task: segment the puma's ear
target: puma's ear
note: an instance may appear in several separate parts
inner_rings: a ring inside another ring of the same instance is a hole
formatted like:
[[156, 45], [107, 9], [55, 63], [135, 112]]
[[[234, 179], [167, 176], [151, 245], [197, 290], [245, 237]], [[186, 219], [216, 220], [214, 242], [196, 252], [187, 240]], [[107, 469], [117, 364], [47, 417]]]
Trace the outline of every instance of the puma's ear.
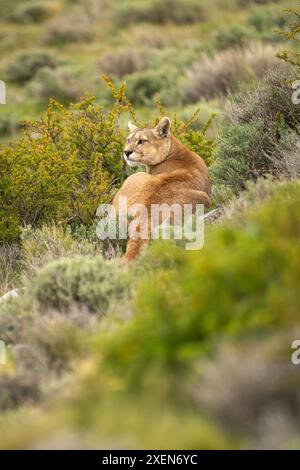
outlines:
[[163, 117], [158, 124], [154, 130], [155, 134], [161, 137], [164, 137], [169, 135], [170, 134], [171, 122], [169, 118], [167, 117]]
[[138, 127], [134, 125], [130, 120], [128, 123], [128, 127], [130, 131], [131, 132], [136, 131], [134, 130], [138, 129]]

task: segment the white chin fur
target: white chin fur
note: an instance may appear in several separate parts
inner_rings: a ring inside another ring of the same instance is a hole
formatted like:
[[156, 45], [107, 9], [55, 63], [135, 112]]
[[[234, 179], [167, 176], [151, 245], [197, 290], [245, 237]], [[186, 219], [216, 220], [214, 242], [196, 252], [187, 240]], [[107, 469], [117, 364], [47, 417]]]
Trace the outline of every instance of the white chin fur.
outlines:
[[135, 162], [129, 160], [127, 156], [126, 157], [125, 152], [123, 155], [124, 159], [128, 166], [132, 167], [136, 167], [139, 166], [139, 163]]

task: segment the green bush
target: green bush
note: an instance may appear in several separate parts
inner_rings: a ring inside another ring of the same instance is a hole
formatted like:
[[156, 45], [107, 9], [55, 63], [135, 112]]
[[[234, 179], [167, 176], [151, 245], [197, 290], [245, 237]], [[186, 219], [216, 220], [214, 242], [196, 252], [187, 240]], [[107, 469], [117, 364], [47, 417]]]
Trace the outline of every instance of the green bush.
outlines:
[[127, 93], [131, 102], [136, 105], [153, 106], [155, 96], [159, 95], [164, 105], [168, 105], [176, 100], [177, 104], [181, 101], [180, 93], [178, 89], [178, 85], [174, 79], [175, 71], [171, 74], [169, 68], [162, 67], [158, 69], [150, 69], [127, 76]]
[[299, 299], [299, 268], [298, 257], [300, 236], [300, 216], [299, 209], [300, 187], [298, 181], [282, 185], [262, 207], [246, 211], [238, 221], [213, 228], [209, 232], [204, 250], [193, 252], [182, 251], [180, 258], [176, 254], [178, 249], [174, 247], [174, 255], [178, 265], [169, 269], [170, 248], [166, 251], [163, 243], [160, 252], [160, 270], [151, 271], [139, 287], [136, 308], [136, 316], [125, 331], [112, 333], [105, 344], [106, 353], [100, 357], [104, 372], [121, 377], [125, 380], [124, 389], [140, 386], [150, 390], [159, 377], [174, 373], [175, 380], [184, 388], [186, 384], [184, 378], [193, 367], [193, 362], [210, 352], [224, 339], [253, 337], [258, 333], [265, 335], [273, 331], [279, 331], [297, 324]]
[[222, 28], [217, 31], [215, 37], [215, 45], [217, 49], [222, 50], [232, 47], [239, 47], [243, 46], [250, 40], [250, 36], [248, 31], [244, 27], [237, 25], [235, 25], [227, 29]]
[[21, 126], [18, 119], [11, 113], [7, 113], [5, 112], [0, 114], [0, 137], [4, 137], [13, 135], [14, 134], [19, 130]]
[[19, 224], [40, 225], [48, 221], [67, 222], [73, 225], [80, 223], [89, 224], [93, 221], [97, 207], [102, 202], [106, 202], [112, 198], [114, 187], [122, 177], [120, 169], [123, 164], [121, 160], [124, 137], [117, 124], [120, 113], [128, 107], [122, 96], [116, 92], [116, 104], [112, 106], [108, 112], [95, 105], [93, 98], [88, 98], [68, 109], [54, 102], [50, 104], [48, 110], [40, 121], [27, 123], [26, 130], [20, 140], [1, 149], [1, 184], [3, 188], [3, 205], [11, 208], [1, 220], [1, 224], [10, 233], [10, 219], [18, 220]]
[[286, 62], [297, 68], [299, 71], [300, 65], [300, 54], [298, 50], [300, 29], [300, 10], [298, 9], [296, 10], [289, 10], [289, 14], [293, 17], [288, 22], [286, 30], [278, 31], [279, 35], [284, 39], [291, 42], [289, 43], [295, 47], [291, 50], [285, 50], [278, 53], [278, 57], [282, 59]]
[[175, 69], [178, 76], [183, 74], [186, 70], [186, 68], [191, 66], [194, 61], [197, 60], [203, 49], [200, 44], [196, 42], [191, 44], [190, 48], [187, 48], [182, 45], [171, 46], [160, 49], [151, 54], [149, 58], [149, 63], [148, 67], [153, 69], [157, 69], [164, 68], [168, 63], [168, 67], [172, 69], [172, 73], [175, 73]]
[[284, 12], [280, 11], [274, 11], [273, 6], [271, 8], [269, 7], [263, 9], [261, 8], [257, 8], [252, 10], [248, 17], [248, 24], [254, 27], [256, 31], [262, 35], [269, 34], [269, 40], [273, 35], [273, 39], [276, 40], [273, 29], [277, 28], [283, 28], [286, 23], [286, 16]]
[[57, 62], [55, 58], [49, 52], [28, 52], [19, 54], [14, 61], [8, 66], [6, 70], [7, 79], [18, 84], [23, 84], [28, 81], [32, 79], [39, 70], [44, 67], [54, 68], [57, 66]]
[[108, 53], [101, 57], [98, 63], [98, 67], [101, 72], [111, 77], [122, 78], [127, 75], [143, 70], [148, 67], [149, 58], [149, 54], [147, 50], [137, 50], [129, 48], [130, 49], [121, 49], [120, 51], [116, 51], [112, 53]]
[[22, 24], [35, 23], [39, 23], [46, 19], [49, 15], [49, 10], [48, 5], [42, 2], [38, 1], [39, 2], [26, 2], [18, 4], [15, 7], [8, 15], [8, 19], [14, 22]]
[[267, 4], [273, 2], [271, 3], [276, 3], [280, 0], [237, 0], [237, 4], [241, 6], [252, 6], [253, 4], [262, 5]]
[[260, 176], [271, 174], [278, 177], [298, 176], [299, 172], [297, 149], [299, 144], [300, 128], [300, 111], [298, 106], [293, 104], [291, 98], [291, 89], [290, 84], [293, 80], [291, 75], [282, 69], [269, 74], [254, 90], [240, 96], [234, 105], [230, 116], [232, 123], [224, 129], [215, 158], [215, 163], [211, 168], [211, 172], [217, 183], [221, 183], [232, 188], [236, 192], [245, 188], [245, 184], [248, 179], [256, 179]]
[[71, 363], [82, 354], [85, 334], [96, 324], [97, 316], [92, 316], [85, 310], [74, 307], [66, 314], [51, 310], [45, 311], [47, 307], [43, 306], [43, 316], [37, 309], [37, 302], [33, 300], [32, 292], [28, 292], [13, 300], [0, 303], [0, 322], [1, 336], [7, 346], [7, 365], [0, 375], [1, 390], [0, 409], [16, 408], [25, 404], [30, 404], [38, 402], [50, 396], [61, 387], [61, 381], [71, 369]]
[[116, 3], [115, 12], [115, 19], [118, 24], [126, 25], [137, 22], [148, 22], [158, 24], [163, 24], [171, 22], [178, 24], [190, 24], [206, 20], [206, 13], [204, 7], [195, 0], [187, 0], [183, 3], [179, 0], [166, 0], [162, 2], [158, 0], [142, 1], [131, 0], [129, 1], [120, 3]]
[[48, 103], [50, 98], [65, 104], [78, 101], [80, 97], [85, 93], [80, 82], [80, 79], [77, 79], [67, 71], [60, 69], [53, 69], [48, 67], [44, 67], [38, 70], [33, 80], [31, 80], [27, 87], [28, 94], [39, 101]]
[[15, 407], [21, 406], [24, 402], [31, 403], [36, 402], [39, 397], [40, 392], [36, 378], [33, 374], [21, 374], [17, 376], [12, 376], [8, 374], [2, 374], [0, 377], [0, 386], [2, 391], [0, 401], [0, 408], [2, 411], [17, 408]]
[[[47, 111], [39, 121], [24, 123], [25, 131], [19, 141], [2, 147], [0, 153], [2, 165], [0, 169], [3, 174], [3, 205], [10, 208], [1, 221], [3, 229], [7, 235], [2, 235], [8, 241], [11, 225], [10, 218], [19, 225], [31, 225], [35, 227], [48, 223], [66, 223], [74, 228], [79, 225], [91, 225], [95, 220], [96, 208], [102, 203], [110, 202], [116, 189], [126, 176], [122, 154], [125, 138], [125, 134], [119, 125], [120, 116], [124, 111], [133, 115], [132, 107], [126, 96], [124, 85], [118, 90], [107, 80], [115, 102], [105, 109], [95, 104], [95, 98], [88, 97], [76, 104], [72, 104], [68, 109], [52, 100]], [[173, 133], [210, 162], [214, 141], [206, 137], [207, 128], [210, 124], [210, 119], [204, 128], [197, 131], [193, 130], [195, 115], [185, 122], [180, 121], [175, 115], [173, 119]], [[145, 125], [154, 126], [158, 123], [157, 117], [153, 122]], [[158, 113], [160, 118], [165, 111], [160, 107]]]
[[215, 158], [216, 162], [211, 169], [212, 176], [219, 182], [223, 182], [231, 187], [236, 191], [244, 190], [247, 181], [256, 178], [261, 174], [266, 173], [268, 169], [266, 160], [261, 151], [261, 147], [257, 146], [257, 142], [262, 143], [264, 137], [262, 121], [256, 121], [245, 125], [235, 124], [228, 127], [223, 131], [221, 140]]
[[[0, 271], [2, 274], [0, 281], [0, 296], [23, 282], [26, 277], [26, 283], [33, 277], [38, 269], [50, 262], [65, 257], [72, 258], [79, 255], [92, 255], [100, 252], [102, 246], [96, 235], [96, 226], [76, 226], [73, 232], [69, 226], [56, 225], [52, 224], [50, 225], [44, 225], [39, 228], [33, 228], [29, 226], [22, 227], [20, 233], [20, 239], [19, 243], [3, 243], [5, 240], [5, 231], [1, 225], [3, 239], [0, 245]], [[10, 241], [10, 233], [8, 231], [7, 240]], [[18, 235], [20, 229], [16, 226]]]
[[45, 32], [43, 38], [44, 42], [49, 45], [58, 46], [64, 44], [78, 42], [88, 42], [92, 37], [92, 33], [91, 24], [85, 12], [83, 11], [73, 15], [72, 13], [58, 16], [48, 21], [45, 27]]
[[[115, 322], [93, 331], [91, 356], [86, 360], [87, 341], [77, 336], [81, 326], [77, 323], [77, 335], [66, 320], [70, 317], [61, 312], [49, 317], [42, 303], [43, 313], [25, 328], [22, 315], [16, 320], [12, 304], [0, 307], [0, 327], [5, 333], [5, 340], [16, 335], [23, 348], [14, 360], [17, 365], [21, 356], [26, 375], [20, 371], [1, 382], [6, 408], [42, 399], [39, 395], [47, 389], [49, 396], [59, 389], [58, 382], [53, 386], [53, 375], [68, 371], [73, 359], [76, 369], [76, 389], [67, 402], [64, 394], [58, 409], [50, 409], [52, 426], [44, 431], [45, 439], [67, 428], [68, 436], [87, 436], [88, 443], [106, 441], [108, 436], [114, 441], [131, 443], [133, 447], [156, 447], [160, 442], [169, 447], [192, 447], [213, 448], [217, 446], [258, 446], [269, 435], [263, 431], [261, 420], [279, 404], [285, 414], [291, 410], [299, 416], [297, 397], [299, 381], [290, 360], [290, 343], [298, 326], [300, 222], [299, 206], [300, 190], [299, 182], [290, 182], [266, 188], [267, 199], [255, 200], [256, 187], [252, 187], [250, 198], [256, 206], [249, 205], [228, 223], [211, 227], [207, 233], [205, 249], [193, 253], [180, 250], [169, 243], [154, 243], [136, 268], [134, 288], [137, 292], [133, 311], [125, 325]], [[3, 425], [2, 445], [32, 445], [44, 438], [35, 412], [32, 422], [28, 414], [20, 420], [31, 432], [29, 442], [22, 432], [16, 437], [15, 431]], [[33, 370], [43, 369], [42, 375], [35, 376], [35, 393], [27, 393], [22, 384], [28, 382]], [[291, 439], [289, 432], [280, 433], [281, 444], [287, 446]], [[220, 435], [209, 423], [212, 419], [222, 423]], [[120, 414], [125, 408], [127, 418], [120, 429]], [[24, 348], [24, 339], [29, 332], [31, 347]], [[18, 308], [24, 312], [28, 308], [22, 299]], [[231, 442], [230, 437], [237, 432], [241, 440]], [[77, 316], [77, 322], [85, 315], [82, 308]], [[12, 401], [18, 391], [23, 400]], [[64, 283], [61, 278], [58, 288], [59, 293]], [[257, 361], [261, 361], [259, 370], [263, 375], [258, 374]], [[119, 302], [122, 315], [125, 304]]]
[[103, 316], [107, 311], [109, 304], [113, 302], [120, 302], [126, 293], [127, 283], [121, 265], [106, 261], [100, 256], [91, 258], [86, 257], [76, 257], [73, 259], [62, 259], [51, 263], [38, 272], [34, 284], [33, 291], [35, 296], [41, 305], [54, 308], [60, 310], [70, 308], [74, 303], [82, 306]]
[[0, 198], [1, 202], [0, 211], [0, 242], [9, 242], [15, 239], [19, 236], [20, 231], [19, 224], [19, 219], [17, 211], [13, 204], [14, 197], [14, 193], [13, 184], [9, 176], [9, 173], [11, 169], [11, 162], [8, 162], [7, 159], [2, 158], [0, 153]]

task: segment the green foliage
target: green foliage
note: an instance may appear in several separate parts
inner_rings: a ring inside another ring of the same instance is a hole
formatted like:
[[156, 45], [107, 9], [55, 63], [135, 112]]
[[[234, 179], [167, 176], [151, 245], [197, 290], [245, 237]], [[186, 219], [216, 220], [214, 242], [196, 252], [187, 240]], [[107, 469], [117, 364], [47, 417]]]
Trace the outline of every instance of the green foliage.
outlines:
[[16, 209], [13, 205], [13, 201], [14, 195], [13, 185], [9, 177], [9, 172], [11, 168], [11, 164], [6, 159], [2, 158], [2, 156], [0, 153], [0, 198], [1, 202], [0, 211], [0, 238], [1, 242], [7, 242], [12, 240], [18, 237], [20, 229], [19, 228], [19, 224], [18, 215]]
[[1, 392], [0, 409], [16, 408], [26, 404], [33, 404], [59, 390], [62, 374], [70, 371], [72, 360], [78, 359], [79, 354], [82, 354], [84, 333], [92, 326], [91, 315], [75, 309], [67, 315], [63, 315], [59, 312], [44, 311], [42, 318], [36, 309], [36, 305], [30, 296], [23, 294], [21, 298], [0, 304], [0, 321], [1, 335], [7, 347], [7, 367], [1, 370], [0, 376]]
[[274, 10], [274, 7], [269, 5], [264, 8], [254, 8], [250, 13], [247, 21], [250, 26], [254, 27], [263, 39], [267, 39], [275, 41], [276, 39], [276, 35], [274, 35], [274, 28], [284, 28], [286, 21], [286, 17], [285, 13], [280, 10]]
[[124, 274], [120, 265], [112, 262], [105, 261], [101, 256], [91, 258], [89, 257], [76, 257], [72, 260], [68, 259], [62, 259], [51, 263], [38, 272], [33, 289], [34, 294], [42, 306], [52, 307], [59, 310], [70, 308], [75, 303], [85, 307], [91, 311], [96, 312], [102, 315], [106, 313], [110, 302], [120, 302], [124, 296], [127, 286]]
[[[295, 20], [288, 25], [289, 29], [288, 31], [279, 31], [279, 34], [286, 40], [291, 41], [294, 46], [299, 47], [300, 41], [300, 10], [288, 10], [289, 13], [294, 16]], [[278, 54], [278, 57], [291, 64], [296, 67], [300, 67], [300, 54], [297, 50], [295, 51], [287, 51], [285, 50]]]
[[[216, 165], [212, 167], [211, 171], [213, 176], [217, 181], [221, 181], [230, 185], [236, 192], [245, 188], [245, 182], [250, 179], [258, 176], [259, 161], [262, 155], [261, 148], [257, 146], [257, 142], [261, 142], [263, 138], [263, 126], [261, 121], [242, 125], [238, 124], [234, 124], [230, 126], [223, 131], [222, 138], [216, 156]], [[260, 174], [267, 170], [263, 165], [260, 169]]]
[[[200, 109], [183, 125], [180, 126], [182, 130], [178, 133], [182, 136], [181, 137], [182, 142], [189, 148], [202, 157], [208, 166], [212, 163], [216, 143], [215, 139], [210, 138], [206, 135], [209, 128], [210, 128], [211, 124], [215, 117], [213, 113], [201, 129], [195, 130], [193, 128], [193, 124], [197, 119], [199, 115]], [[175, 126], [178, 126], [177, 122], [175, 117]]]
[[34, 374], [28, 375], [24, 374], [12, 377], [8, 374], [4, 374], [0, 376], [0, 384], [2, 392], [0, 400], [0, 409], [3, 411], [16, 408], [25, 402], [34, 403], [38, 398], [40, 394], [38, 387], [37, 381], [35, 379]]
[[44, 67], [54, 68], [57, 66], [57, 62], [55, 58], [50, 53], [41, 51], [42, 52], [28, 52], [19, 54], [11, 64], [7, 68], [6, 73], [8, 80], [19, 84], [23, 84], [28, 81], [32, 79], [39, 70]]
[[[187, 119], [180, 119], [176, 113], [170, 116], [172, 124], [172, 133], [189, 148], [204, 159], [207, 165], [211, 165], [216, 143], [214, 138], [209, 138], [207, 132], [216, 116], [216, 114], [211, 112], [209, 117], [201, 127], [195, 125], [199, 122], [199, 116], [201, 109], [197, 108]], [[152, 121], [144, 122], [140, 121], [136, 123], [141, 127], [147, 127], [154, 128], [158, 123], [161, 118], [167, 115], [167, 111], [158, 98], [155, 100], [156, 110], [156, 116]]]
[[151, 271], [139, 288], [135, 318], [120, 335], [118, 331], [109, 336], [103, 361], [103, 369], [114, 375], [123, 376], [125, 390], [141, 386], [147, 389], [157, 382], [158, 376], [173, 373], [177, 381], [181, 373], [185, 377], [194, 360], [208, 353], [224, 338], [253, 336], [258, 332], [266, 334], [275, 329], [285, 328], [297, 322], [299, 298], [299, 265], [298, 260], [300, 227], [299, 206], [300, 188], [298, 182], [283, 184], [263, 207], [247, 212], [236, 223], [217, 227], [209, 232], [204, 250], [191, 253], [183, 251], [177, 262], [177, 268], [163, 268], [170, 255], [170, 248], [165, 256], [165, 245], [160, 246], [160, 270]]
[[170, 72], [169, 68], [163, 67], [156, 69], [150, 69], [132, 74], [127, 78], [127, 93], [130, 100], [133, 104], [138, 105], [153, 106], [155, 96], [159, 94], [161, 99], [165, 105], [167, 105], [174, 101], [174, 97], [177, 91], [177, 102], [180, 101], [180, 94], [177, 87], [176, 80], [174, 84], [174, 74]]
[[98, 66], [101, 72], [113, 78], [122, 78], [126, 75], [129, 75], [147, 68], [149, 60], [149, 52], [143, 49], [137, 50], [128, 48], [106, 54], [99, 60]]
[[36, 271], [48, 263], [61, 258], [72, 258], [80, 255], [84, 256], [99, 253], [101, 246], [96, 234], [96, 229], [95, 225], [89, 226], [76, 226], [72, 232], [70, 226], [56, 225], [44, 225], [40, 228], [24, 227], [20, 230], [16, 224], [17, 231], [15, 236], [9, 232], [7, 236], [8, 241], [20, 234], [19, 243], [3, 243], [5, 240], [5, 230], [1, 226], [3, 239], [0, 245], [0, 270], [1, 274], [0, 285], [0, 295], [4, 295], [9, 290], [28, 282], [36, 273]]
[[[282, 178], [299, 177], [299, 107], [291, 105], [292, 83], [299, 75], [286, 74], [285, 66], [247, 93], [278, 61], [273, 43], [285, 39], [297, 39], [298, 15], [288, 13], [285, 25], [282, 9], [288, 1], [250, 0], [224, 0], [213, 2], [168, 0], [78, 1], [0, 0], [1, 78], [7, 81], [8, 105], [1, 108], [0, 131], [2, 142], [19, 131], [25, 117], [38, 116], [49, 97], [65, 103], [77, 100], [90, 85], [97, 99], [87, 98], [67, 108], [52, 101], [41, 119], [27, 123], [20, 141], [0, 147], [0, 295], [22, 286], [19, 298], [0, 303], [0, 333], [7, 346], [8, 364], [0, 369], [1, 409], [0, 430], [1, 447], [29, 448], [50, 445], [105, 447], [108, 441], [114, 447], [170, 448], [289, 447], [299, 445], [299, 380], [296, 369], [290, 364], [291, 338], [298, 337], [299, 285], [299, 183], [280, 183], [266, 175]], [[171, 117], [173, 134], [207, 161], [213, 176], [213, 205], [220, 204], [215, 221], [209, 216], [203, 251], [187, 253], [173, 242], [155, 242], [128, 271], [121, 263], [104, 261], [98, 253], [114, 256], [122, 251], [121, 246], [99, 242], [96, 236], [94, 216], [99, 203], [110, 201], [127, 173], [121, 156], [127, 130], [128, 113], [137, 125], [153, 127], [164, 114]], [[113, 100], [99, 88], [98, 72], [127, 82], [129, 95], [136, 108], [136, 117], [123, 89], [117, 91], [109, 81]], [[297, 65], [297, 40], [282, 57]], [[233, 110], [226, 116], [230, 95], [241, 90], [244, 95], [233, 97]], [[228, 120], [217, 147], [214, 138], [224, 120]], [[211, 112], [220, 111], [220, 119], [211, 127]], [[44, 44], [57, 48], [55, 59]], [[166, 109], [157, 100], [158, 110], [153, 106], [157, 93]], [[36, 46], [49, 57], [39, 59]], [[275, 36], [273, 28], [280, 28], [284, 33]], [[250, 38], [260, 42], [247, 45]]]
[[40, 228], [34, 229], [28, 226], [22, 229], [21, 236], [20, 253], [20, 257], [23, 274], [26, 273], [26, 278], [28, 279], [35, 275], [37, 270], [52, 261], [62, 258], [72, 258], [76, 256], [90, 256], [94, 254], [99, 250], [98, 241], [96, 237], [96, 228], [92, 225], [93, 235], [93, 239], [87, 237], [86, 233], [89, 228], [85, 226], [85, 233], [81, 235], [77, 229], [75, 235], [69, 226], [45, 225]]
[[[125, 176], [121, 156], [125, 138], [123, 131], [119, 127], [119, 119], [122, 112], [133, 113], [131, 105], [125, 94], [125, 87], [121, 86], [120, 90], [116, 90], [110, 81], [106, 79], [115, 101], [108, 110], [95, 105], [95, 98], [86, 98], [77, 104], [72, 104], [68, 109], [52, 100], [47, 111], [40, 121], [25, 123], [25, 132], [19, 141], [2, 148], [0, 155], [3, 162], [3, 202], [11, 207], [10, 211], [2, 220], [3, 227], [10, 227], [9, 219], [15, 214], [13, 221], [19, 224], [38, 226], [48, 222], [68, 223], [73, 227], [79, 224], [89, 225], [93, 222], [98, 204], [111, 201], [115, 189]], [[210, 163], [215, 141], [205, 136], [211, 121], [210, 119], [203, 129], [196, 131], [192, 129], [193, 122], [197, 117], [197, 113], [185, 123], [173, 117], [173, 133]], [[3, 236], [7, 240], [11, 229], [7, 228], [7, 235]], [[166, 112], [162, 109], [159, 109], [159, 116]]]
[[49, 12], [48, 5], [41, 1], [35, 2], [26, 2], [17, 4], [15, 8], [7, 15], [8, 19], [14, 22], [22, 24], [34, 23], [38, 23], [43, 21], [49, 16]]
[[220, 29], [216, 32], [215, 41], [215, 45], [217, 49], [222, 50], [232, 47], [239, 47], [245, 45], [248, 40], [249, 42], [249, 33], [246, 28], [238, 25], [231, 26], [233, 27], [224, 29], [224, 28]]
[[[133, 269], [129, 282], [137, 293], [133, 300], [133, 310], [126, 324], [118, 322], [102, 323], [99, 331], [91, 324], [94, 334], [86, 342], [87, 320], [96, 316], [84, 313], [84, 306], [102, 297], [103, 293], [99, 276], [104, 275], [103, 285], [107, 287], [107, 280], [114, 279], [107, 289], [120, 286], [119, 276], [128, 276], [120, 268], [99, 258], [78, 258], [56, 262], [41, 270], [43, 283], [37, 275], [29, 295], [42, 295], [39, 314], [25, 298], [0, 306], [0, 329], [5, 332], [4, 340], [14, 344], [30, 344], [31, 348], [22, 349], [22, 355], [17, 356], [17, 347], [11, 360], [20, 367], [13, 373], [0, 379], [5, 400], [1, 405], [6, 408], [47, 398], [44, 385], [47, 380], [48, 395], [59, 390], [58, 374], [68, 370], [72, 361], [76, 362], [77, 388], [67, 404], [63, 398], [58, 411], [51, 410], [53, 433], [64, 427], [71, 436], [82, 433], [101, 442], [107, 438], [130, 441], [135, 448], [160, 442], [173, 448], [177, 446], [191, 448], [194, 442], [204, 448], [225, 447], [233, 445], [230, 439], [232, 427], [237, 425], [244, 447], [259, 425], [260, 417], [272, 409], [273, 391], [285, 410], [297, 392], [298, 377], [283, 365], [290, 362], [290, 328], [297, 326], [299, 298], [299, 265], [298, 261], [300, 226], [299, 210], [300, 188], [298, 181], [280, 184], [261, 182], [243, 195], [247, 200], [245, 207], [236, 207], [232, 221], [209, 228], [204, 250], [195, 252], [180, 250], [168, 242], [156, 242]], [[268, 379], [251, 386], [258, 356]], [[40, 420], [37, 425], [25, 420], [32, 433], [28, 445], [41, 437]], [[108, 299], [124, 317], [124, 302], [113, 295]], [[273, 334], [286, 334], [280, 340], [280, 351], [272, 346]], [[2, 425], [6, 435], [2, 445], [7, 446], [14, 433]], [[212, 418], [223, 423], [220, 434], [210, 423]], [[45, 305], [51, 308], [63, 304], [63, 311], [50, 314]], [[84, 303], [77, 314], [73, 307], [84, 295]], [[17, 435], [17, 447], [27, 442], [22, 433]], [[120, 428], [120, 414], [125, 408], [127, 419]], [[65, 287], [75, 286], [72, 296], [66, 295]], [[236, 412], [232, 412], [232, 393], [235, 398]], [[70, 311], [65, 311], [69, 301], [74, 304]], [[281, 386], [290, 377], [288, 389]], [[255, 337], [258, 343], [248, 347]], [[218, 348], [224, 344], [230, 345], [224, 350]], [[87, 346], [91, 357], [86, 361]], [[227, 392], [220, 397], [219, 388]], [[163, 423], [157, 418], [163, 412]], [[259, 434], [255, 443], [264, 438]], [[203, 421], [202, 410], [208, 421]], [[208, 370], [205, 363], [209, 357]]]
[[300, 121], [299, 106], [292, 104], [290, 83], [292, 76], [281, 70], [269, 74], [264, 81], [260, 83], [258, 87], [249, 93], [241, 95], [233, 107], [231, 115], [232, 123], [224, 129], [218, 149], [215, 156], [215, 164], [211, 167], [211, 172], [216, 181], [232, 188], [235, 193], [245, 188], [245, 184], [248, 179], [255, 179], [270, 173], [278, 177], [287, 176], [293, 176], [293, 166], [295, 171], [294, 175], [300, 173], [297, 169], [297, 152], [292, 156], [299, 142], [300, 128]]
[[124, 136], [118, 128], [118, 120], [121, 112], [128, 108], [123, 89], [116, 92], [116, 102], [108, 112], [95, 105], [93, 98], [87, 98], [78, 104], [72, 105], [67, 109], [55, 102], [51, 102], [47, 111], [40, 121], [28, 123], [24, 134], [19, 141], [3, 148], [1, 152], [1, 162], [8, 167], [8, 171], [2, 170], [8, 183], [4, 185], [4, 197], [9, 188], [13, 188], [3, 200], [5, 204], [10, 204], [10, 211], [1, 222], [5, 225], [14, 213], [21, 224], [39, 225], [47, 221], [62, 221], [74, 224], [81, 222], [87, 224], [92, 222], [98, 205], [110, 199], [116, 182], [121, 180], [120, 172], [121, 158]]
[[[253, 4], [262, 5], [267, 4], [272, 2], [273, 4], [274, 0], [237, 0], [237, 3], [241, 6], [251, 6]], [[280, 0], [275, 0], [275, 4], [276, 3]]]
[[67, 71], [59, 69], [54, 70], [48, 67], [44, 67], [38, 71], [33, 80], [31, 80], [27, 87], [29, 95], [42, 102], [48, 103], [49, 99], [53, 99], [65, 104], [79, 100], [80, 96], [84, 93], [79, 81]]
[[12, 113], [7, 113], [5, 112], [0, 114], [0, 137], [6, 136], [10, 136], [18, 131], [20, 126], [18, 120]]
[[[74, 5], [74, 8], [68, 8], [63, 11], [45, 24], [45, 30], [43, 36], [43, 42], [52, 46], [58, 46], [71, 43], [83, 43], [88, 42], [92, 39], [93, 33], [92, 23], [95, 15], [97, 19], [97, 5], [92, 6], [92, 2], [85, 2], [85, 5]], [[91, 11], [89, 11], [89, 6], [91, 6]]]
[[183, 3], [179, 0], [166, 0], [162, 2], [158, 0], [142, 1], [131, 0], [120, 3], [116, 3], [115, 12], [115, 19], [118, 24], [126, 25], [137, 22], [147, 22], [161, 24], [172, 22], [176, 24], [190, 24], [206, 20], [206, 13], [202, 5], [197, 0], [188, 0]]

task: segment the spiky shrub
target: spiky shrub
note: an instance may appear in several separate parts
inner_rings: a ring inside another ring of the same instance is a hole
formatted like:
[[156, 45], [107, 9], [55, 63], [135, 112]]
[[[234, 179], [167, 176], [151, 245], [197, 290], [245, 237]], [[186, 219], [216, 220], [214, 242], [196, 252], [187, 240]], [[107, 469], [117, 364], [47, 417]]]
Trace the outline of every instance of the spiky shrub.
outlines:
[[[135, 120], [132, 106], [125, 93], [125, 85], [121, 85], [120, 89], [116, 89], [110, 81], [106, 79], [113, 96], [112, 103], [105, 109], [95, 104], [95, 98], [87, 97], [68, 108], [52, 100], [47, 111], [39, 121], [24, 123], [25, 131], [19, 141], [3, 147], [0, 151], [1, 189], [3, 196], [3, 207], [9, 207], [8, 211], [3, 212], [1, 223], [0, 241], [15, 238], [19, 225], [30, 225], [37, 227], [49, 222], [66, 223], [75, 228], [79, 225], [91, 225], [95, 220], [96, 208], [102, 203], [111, 202], [116, 189], [122, 182], [126, 176], [124, 163], [121, 157], [125, 139], [125, 132], [119, 127], [119, 119], [123, 112], [130, 113]], [[209, 162], [214, 148], [214, 141], [205, 136], [211, 120], [201, 130], [193, 131], [193, 121], [198, 118], [196, 112], [186, 123], [173, 116], [173, 131], [176, 136]], [[156, 125], [160, 117], [167, 113], [160, 106], [154, 121], [142, 124], [151, 127]]]
[[9, 176], [9, 172], [11, 168], [11, 164], [4, 157], [3, 159], [0, 153], [0, 198], [1, 202], [0, 211], [0, 238], [1, 242], [8, 242], [17, 238], [19, 234], [19, 220], [18, 215], [16, 209], [13, 204], [14, 194], [13, 185], [11, 180]]
[[126, 289], [126, 276], [124, 276], [124, 270], [118, 263], [105, 261], [101, 256], [91, 258], [89, 257], [76, 257], [73, 259], [62, 259], [51, 263], [38, 272], [35, 281], [33, 289], [35, 297], [37, 298], [41, 305], [58, 309], [66, 309], [77, 303], [93, 312], [97, 312], [101, 315], [107, 312], [107, 309], [110, 302], [123, 300]]
[[[26, 123], [25, 132], [18, 142], [10, 144], [1, 150], [1, 167], [2, 205], [11, 207], [2, 218], [1, 223], [7, 232], [7, 238], [15, 232], [13, 221], [18, 220], [22, 224], [39, 225], [48, 221], [68, 222], [74, 225], [79, 222], [87, 224], [91, 223], [99, 204], [111, 199], [115, 183], [122, 180], [121, 158], [124, 136], [118, 125], [119, 114], [128, 107], [123, 91], [115, 92], [116, 101], [107, 112], [94, 103], [94, 98], [86, 98], [82, 101], [67, 108], [52, 100], [47, 111], [39, 121]], [[1, 239], [6, 236], [1, 233]]]
[[291, 83], [293, 79], [293, 75], [281, 68], [276, 71], [272, 72], [253, 90], [237, 99], [230, 114], [231, 122], [224, 130], [215, 157], [215, 161], [211, 169], [211, 173], [216, 182], [230, 187], [235, 192], [245, 188], [246, 181], [270, 174], [278, 177], [287, 176], [285, 177], [297, 176], [299, 172], [297, 149], [299, 144], [300, 134], [300, 113], [299, 106], [293, 104]]
[[[291, 9], [287, 11], [294, 16], [294, 21], [291, 21], [288, 26], [289, 27], [288, 31], [279, 31], [279, 33], [285, 40], [289, 41], [298, 49], [300, 42], [300, 10], [291, 10]], [[300, 53], [296, 50], [290, 51], [286, 50], [278, 53], [278, 57], [298, 68], [300, 67]]]

